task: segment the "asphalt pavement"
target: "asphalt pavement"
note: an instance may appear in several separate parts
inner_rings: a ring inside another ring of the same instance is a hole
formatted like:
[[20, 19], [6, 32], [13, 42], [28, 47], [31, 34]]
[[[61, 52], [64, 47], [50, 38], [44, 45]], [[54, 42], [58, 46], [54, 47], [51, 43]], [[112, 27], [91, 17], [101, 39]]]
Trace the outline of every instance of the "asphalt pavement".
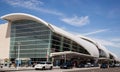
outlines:
[[117, 68], [111, 68], [99, 69], [101, 68], [91, 69], [81, 70], [69, 71], [64, 71], [67, 72], [120, 72], [120, 67], [115, 67]]
[[17, 68], [0, 68], [0, 72], [120, 72], [120, 67], [112, 68], [101, 69], [98, 67], [82, 68], [78, 68], [66, 69], [61, 69], [57, 67], [55, 67], [51, 70], [35, 70], [34, 68], [30, 67], [20, 67], [20, 69], [19, 67], [17, 71]]

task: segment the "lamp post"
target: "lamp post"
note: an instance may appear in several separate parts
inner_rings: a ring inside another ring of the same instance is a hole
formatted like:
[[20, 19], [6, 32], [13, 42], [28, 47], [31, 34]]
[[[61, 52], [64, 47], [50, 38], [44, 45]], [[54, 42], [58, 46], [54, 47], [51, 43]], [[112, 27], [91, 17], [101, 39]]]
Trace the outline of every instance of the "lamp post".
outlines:
[[18, 58], [17, 65], [17, 70], [18, 70], [20, 57], [20, 44], [22, 43], [18, 42], [17, 45], [18, 43], [18, 54], [17, 58], [18, 56], [17, 60]]

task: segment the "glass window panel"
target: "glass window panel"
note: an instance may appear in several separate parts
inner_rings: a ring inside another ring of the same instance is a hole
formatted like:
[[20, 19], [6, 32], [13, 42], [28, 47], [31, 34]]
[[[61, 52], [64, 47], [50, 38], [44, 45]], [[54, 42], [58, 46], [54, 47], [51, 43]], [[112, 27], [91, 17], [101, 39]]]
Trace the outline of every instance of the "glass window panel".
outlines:
[[10, 49], [10, 56], [11, 58], [15, 58], [17, 56], [18, 48], [19, 44], [18, 46], [18, 42], [20, 42], [20, 57], [25, 58], [23, 57], [37, 58], [44, 57], [45, 59], [48, 47], [51, 47], [47, 45], [49, 45], [50, 29], [46, 26], [44, 24], [40, 23], [30, 20], [17, 20], [13, 22], [12, 21], [11, 28], [11, 41], [10, 46], [11, 44]]

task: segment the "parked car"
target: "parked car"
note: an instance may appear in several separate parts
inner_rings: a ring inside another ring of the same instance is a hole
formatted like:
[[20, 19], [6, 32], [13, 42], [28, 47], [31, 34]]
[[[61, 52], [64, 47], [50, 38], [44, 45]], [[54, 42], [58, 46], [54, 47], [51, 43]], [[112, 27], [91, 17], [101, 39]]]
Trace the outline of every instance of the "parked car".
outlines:
[[81, 68], [85, 67], [85, 64], [81, 63], [76, 67]]
[[85, 67], [91, 67], [91, 63], [87, 63], [86, 62]]
[[89, 67], [98, 67], [98, 64], [92, 64], [88, 62], [88, 63], [83, 64], [85, 63], [80, 63], [78, 66], [78, 68]]
[[53, 64], [50, 62], [41, 62], [37, 64], [36, 64], [34, 68], [36, 69], [34, 70], [43, 69], [41, 70], [50, 69], [50, 71], [53, 67]]
[[110, 66], [111, 68], [116, 66], [114, 65], [116, 64], [109, 64], [109, 68]]
[[116, 62], [115, 67], [120, 67], [120, 64], [118, 62], [117, 64]]
[[64, 63], [59, 67], [62, 69], [69, 69], [73, 67], [72, 63], [70, 62], [66, 62]]
[[108, 65], [106, 63], [102, 63], [100, 67], [101, 68], [108, 68]]
[[91, 64], [91, 67], [99, 67], [99, 65], [97, 64]]

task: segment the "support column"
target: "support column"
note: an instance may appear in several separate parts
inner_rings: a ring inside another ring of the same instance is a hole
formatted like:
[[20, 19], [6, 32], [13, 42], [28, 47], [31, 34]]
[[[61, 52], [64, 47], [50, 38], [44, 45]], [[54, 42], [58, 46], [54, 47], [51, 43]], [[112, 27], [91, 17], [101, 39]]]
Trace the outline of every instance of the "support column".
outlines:
[[61, 40], [60, 51], [63, 51], [63, 45], [64, 37], [62, 35]]
[[98, 63], [98, 59], [100, 58], [96, 57], [94, 59], [94, 64], [97, 65]]
[[54, 61], [54, 57], [52, 57], [52, 64]]
[[51, 44], [51, 40], [52, 32], [50, 31], [49, 37], [49, 41], [47, 51], [47, 58], [46, 56], [47, 60], [48, 62], [49, 60], [50, 55], [49, 57], [50, 54]]
[[72, 42], [71, 40], [70, 47], [70, 51], [72, 51]]
[[98, 58], [96, 58], [98, 57], [94, 58], [94, 62], [95, 64], [98, 63]]

